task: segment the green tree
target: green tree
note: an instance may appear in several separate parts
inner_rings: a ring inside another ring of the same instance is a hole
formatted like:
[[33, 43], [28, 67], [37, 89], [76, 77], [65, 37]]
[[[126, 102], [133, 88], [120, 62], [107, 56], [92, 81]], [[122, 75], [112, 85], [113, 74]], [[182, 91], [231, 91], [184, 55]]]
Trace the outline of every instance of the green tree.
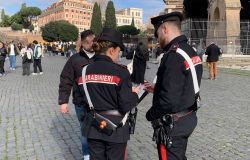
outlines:
[[9, 27], [11, 24], [10, 17], [8, 15], [4, 15], [3, 19], [2, 17], [2, 22], [0, 24], [1, 27]]
[[20, 24], [14, 22], [14, 24], [13, 22], [11, 26], [12, 30], [22, 30], [23, 28], [24, 27]]
[[25, 28], [30, 28], [28, 27], [32, 24], [31, 23], [32, 18], [33, 18], [41, 14], [41, 10], [39, 8], [35, 7], [26, 7], [26, 5], [22, 5], [22, 7], [19, 13], [22, 18], [22, 24], [24, 27]]
[[112, 1], [109, 1], [106, 9], [105, 18], [105, 25], [103, 26], [110, 28], [114, 28], [115, 30], [117, 26], [116, 21], [115, 10], [114, 5]]
[[134, 18], [134, 16], [132, 19], [131, 26], [135, 27]]
[[96, 34], [94, 35], [99, 35], [101, 33], [102, 29], [102, 22], [101, 18], [102, 19], [100, 6], [96, 3], [94, 5], [92, 18], [91, 23], [90, 29]]
[[117, 27], [117, 30], [123, 34], [130, 35], [138, 35], [140, 32], [140, 30], [135, 27], [134, 27], [130, 25], [125, 25]]
[[13, 23], [22, 24], [23, 19], [20, 13], [21, 12], [18, 12], [16, 13], [12, 16], [10, 18], [10, 23], [12, 24]]
[[23, 3], [21, 7], [20, 11], [19, 11], [12, 16], [11, 16], [10, 20], [10, 24], [13, 24], [14, 23], [22, 25], [22, 28], [28, 29], [32, 29], [31, 28], [30, 26], [32, 25], [31, 22], [32, 18], [33, 18], [41, 14], [41, 10], [39, 8], [35, 7], [27, 7], [25, 3]]
[[79, 38], [78, 37], [79, 32], [77, 27], [69, 23], [68, 21], [61, 20], [59, 21], [54, 21], [47, 24], [43, 27], [42, 28], [42, 35], [43, 39], [49, 42], [58, 41], [68, 42], [69, 41], [75, 41]]

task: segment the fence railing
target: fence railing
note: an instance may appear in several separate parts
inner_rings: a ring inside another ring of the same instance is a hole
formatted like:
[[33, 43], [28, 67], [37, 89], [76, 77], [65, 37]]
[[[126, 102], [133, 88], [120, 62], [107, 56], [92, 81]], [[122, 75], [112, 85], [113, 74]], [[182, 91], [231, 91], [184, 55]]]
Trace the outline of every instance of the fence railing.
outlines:
[[[189, 39], [190, 43], [196, 43], [197, 46], [201, 48], [205, 48], [207, 46], [212, 42], [216, 43], [225, 53], [230, 54], [235, 54], [250, 55], [250, 21], [242, 21], [241, 20], [240, 25], [237, 29], [234, 24], [230, 29], [230, 26], [226, 26], [226, 22], [224, 21], [209, 21], [202, 19], [188, 19], [182, 23], [182, 31]], [[238, 35], [232, 36], [228, 36], [227, 32], [234, 33], [238, 33]]]

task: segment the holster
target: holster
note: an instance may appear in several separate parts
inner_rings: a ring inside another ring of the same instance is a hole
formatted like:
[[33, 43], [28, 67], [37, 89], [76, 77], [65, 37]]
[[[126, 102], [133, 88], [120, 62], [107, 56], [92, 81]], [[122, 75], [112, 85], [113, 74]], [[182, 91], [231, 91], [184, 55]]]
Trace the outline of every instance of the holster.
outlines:
[[154, 130], [153, 137], [153, 141], [156, 141], [156, 144], [163, 144], [168, 148], [170, 148], [172, 144], [172, 141], [171, 132], [174, 126], [174, 121], [172, 116], [170, 115], [165, 115], [165, 116], [159, 119], [152, 121], [152, 126]]
[[128, 119], [129, 126], [130, 134], [134, 134], [136, 122], [137, 114], [138, 110], [135, 106], [135, 108], [131, 110], [129, 114]]

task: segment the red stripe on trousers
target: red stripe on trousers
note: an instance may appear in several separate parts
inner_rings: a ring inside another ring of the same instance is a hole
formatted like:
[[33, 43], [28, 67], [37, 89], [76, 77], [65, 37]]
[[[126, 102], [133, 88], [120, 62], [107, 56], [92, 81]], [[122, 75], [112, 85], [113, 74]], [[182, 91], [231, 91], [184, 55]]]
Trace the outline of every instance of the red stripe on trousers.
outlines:
[[167, 158], [167, 154], [165, 145], [161, 144], [160, 147], [161, 158], [163, 158], [160, 160], [169, 160]]
[[126, 160], [126, 150], [127, 146], [125, 147], [124, 156], [124, 160]]

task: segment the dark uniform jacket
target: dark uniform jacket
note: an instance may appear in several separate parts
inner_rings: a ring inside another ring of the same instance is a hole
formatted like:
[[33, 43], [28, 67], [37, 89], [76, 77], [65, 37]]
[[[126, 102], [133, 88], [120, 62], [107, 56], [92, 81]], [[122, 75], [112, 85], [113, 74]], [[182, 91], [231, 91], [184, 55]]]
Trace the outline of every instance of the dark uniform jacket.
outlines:
[[[95, 110], [98, 113], [109, 110], [117, 110], [123, 115], [130, 110], [135, 107], [138, 100], [137, 94], [132, 92], [132, 84], [130, 79], [130, 75], [126, 67], [118, 65], [111, 60], [108, 56], [102, 55], [96, 55], [95, 59], [93, 63], [89, 65], [86, 71], [86, 78], [88, 91]], [[126, 122], [126, 125], [120, 128], [113, 132], [111, 136], [107, 136], [107, 135], [98, 131], [95, 127], [91, 127], [88, 138], [94, 139], [98, 139], [110, 142], [122, 143], [126, 142], [129, 138], [129, 127]], [[114, 124], [119, 124], [124, 116], [114, 116], [102, 114], [105, 117], [111, 120]], [[79, 88], [83, 94], [84, 93], [83, 86], [82, 87], [83, 82], [81, 76], [78, 82]], [[87, 100], [85, 96], [85, 103], [87, 103]]]
[[185, 51], [190, 57], [195, 65], [196, 70], [198, 79], [199, 85], [201, 80], [202, 74], [202, 70], [203, 72], [201, 61], [196, 52], [192, 48], [192, 47], [187, 44], [187, 38], [184, 36], [179, 36], [172, 40], [164, 49], [165, 53], [163, 57], [159, 68], [157, 74], [157, 80], [154, 91], [153, 101], [153, 105], [146, 115], [147, 120], [151, 121], [161, 117], [167, 114], [175, 113], [183, 111], [191, 107], [195, 104], [195, 96], [193, 82], [191, 72], [187, 62], [185, 60], [180, 54], [175, 52], [178, 47]]
[[207, 60], [207, 62], [217, 62], [219, 59], [219, 57], [221, 54], [220, 48], [216, 45], [215, 44], [211, 44], [211, 45], [207, 47], [206, 52], [205, 54], [208, 55]]
[[86, 53], [82, 50], [81, 50], [79, 54], [76, 54], [70, 57], [70, 58], [66, 63], [62, 71], [60, 76], [59, 93], [59, 97], [58, 101], [59, 105], [66, 103], [68, 103], [72, 87], [73, 87], [73, 104], [78, 105], [84, 105], [85, 103], [83, 100], [83, 96], [80, 92], [77, 86], [77, 81], [79, 76], [80, 77], [82, 73], [82, 66], [87, 64], [93, 62], [93, 56], [90, 60]]

